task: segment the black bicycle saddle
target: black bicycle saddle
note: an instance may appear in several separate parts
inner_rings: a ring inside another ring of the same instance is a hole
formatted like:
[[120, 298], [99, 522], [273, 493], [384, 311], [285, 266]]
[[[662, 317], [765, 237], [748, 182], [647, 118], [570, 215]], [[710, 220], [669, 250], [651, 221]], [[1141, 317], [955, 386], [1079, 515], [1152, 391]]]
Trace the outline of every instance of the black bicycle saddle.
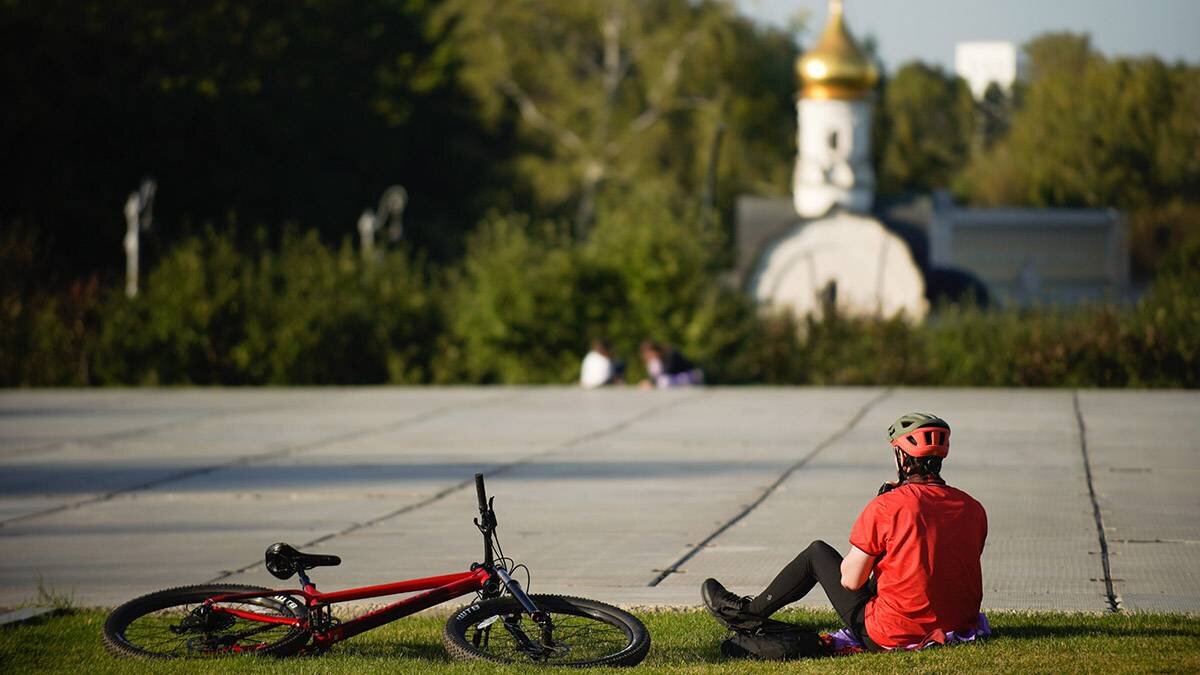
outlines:
[[301, 552], [286, 543], [280, 542], [273, 544], [266, 549], [265, 556], [265, 566], [272, 575], [283, 580], [289, 579], [301, 570], [306, 570], [321, 566], [336, 566], [341, 564], [340, 556], [332, 555], [310, 554]]

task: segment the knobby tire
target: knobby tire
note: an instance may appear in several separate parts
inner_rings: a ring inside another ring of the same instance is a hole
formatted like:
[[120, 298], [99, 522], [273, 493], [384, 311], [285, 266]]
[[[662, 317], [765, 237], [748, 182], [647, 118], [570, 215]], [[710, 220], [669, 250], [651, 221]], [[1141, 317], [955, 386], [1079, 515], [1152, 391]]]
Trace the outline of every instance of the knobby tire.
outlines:
[[443, 633], [444, 646], [452, 657], [461, 660], [482, 660], [500, 663], [526, 663], [574, 667], [607, 666], [632, 666], [641, 662], [648, 653], [651, 643], [649, 633], [639, 619], [621, 609], [596, 601], [573, 597], [552, 595], [532, 595], [532, 599], [539, 609], [550, 614], [555, 626], [554, 636], [555, 652], [551, 655], [533, 656], [523, 650], [503, 624], [505, 617], [521, 626], [523, 632], [535, 642], [540, 640], [540, 630], [514, 597], [504, 597], [475, 603], [457, 612], [448, 620]]
[[[246, 641], [235, 648], [216, 649], [211, 646], [221, 633], [196, 630], [180, 634], [170, 629], [208, 598], [232, 594], [271, 591], [263, 587], [227, 584], [210, 584], [174, 588], [148, 594], [116, 607], [106, 620], [102, 634], [103, 644], [112, 654], [123, 657], [144, 658], [206, 657], [238, 653], [247, 653], [282, 657], [294, 654], [304, 647], [310, 636], [306, 630], [292, 626], [268, 624], [229, 617], [231, 624], [221, 629], [227, 640]], [[253, 611], [302, 619], [307, 610], [295, 600], [286, 602], [276, 595], [237, 601]]]

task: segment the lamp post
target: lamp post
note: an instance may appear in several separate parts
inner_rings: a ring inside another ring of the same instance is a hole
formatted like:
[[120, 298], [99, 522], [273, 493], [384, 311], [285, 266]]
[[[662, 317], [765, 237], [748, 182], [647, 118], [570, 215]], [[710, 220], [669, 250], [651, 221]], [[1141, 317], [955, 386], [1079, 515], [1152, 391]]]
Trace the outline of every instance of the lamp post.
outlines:
[[148, 230], [152, 223], [152, 211], [156, 185], [152, 178], [144, 178], [138, 189], [130, 194], [125, 203], [124, 211], [127, 227], [123, 242], [127, 260], [126, 289], [126, 296], [133, 299], [138, 293], [139, 261], [139, 236], [141, 231]]
[[380, 231], [386, 229], [389, 242], [396, 242], [401, 239], [403, 232], [402, 216], [408, 202], [408, 193], [402, 185], [392, 185], [384, 191], [377, 207], [374, 211], [368, 208], [363, 211], [356, 224], [360, 235], [361, 250], [364, 260], [373, 261], [375, 257], [374, 248], [375, 234]]

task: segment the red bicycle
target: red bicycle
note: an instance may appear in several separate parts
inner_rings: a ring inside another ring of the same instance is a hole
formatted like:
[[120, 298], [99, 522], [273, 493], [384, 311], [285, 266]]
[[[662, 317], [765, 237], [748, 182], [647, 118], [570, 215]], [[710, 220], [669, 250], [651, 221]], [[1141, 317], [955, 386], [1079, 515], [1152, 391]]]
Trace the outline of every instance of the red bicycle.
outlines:
[[[464, 572], [325, 593], [318, 591], [306, 572], [315, 567], [340, 565], [338, 556], [301, 553], [285, 543], [272, 544], [265, 553], [266, 569], [280, 580], [298, 576], [302, 589], [282, 590], [254, 586], [219, 584], [180, 587], [148, 594], [119, 606], [107, 617], [102, 636], [108, 650], [118, 656], [166, 658], [250, 653], [278, 656], [325, 651], [335, 644], [366, 631], [458, 597], [476, 593], [477, 601], [450, 616], [443, 633], [443, 643], [453, 658], [573, 666], [632, 666], [643, 660], [651, 645], [646, 627], [633, 615], [604, 603], [568, 596], [528, 594], [511, 575], [516, 567], [499, 546], [493, 502], [487, 498], [482, 474], [475, 474], [480, 516], [473, 521], [484, 538], [484, 560]], [[421, 593], [341, 622], [331, 610], [338, 603], [415, 592]]]

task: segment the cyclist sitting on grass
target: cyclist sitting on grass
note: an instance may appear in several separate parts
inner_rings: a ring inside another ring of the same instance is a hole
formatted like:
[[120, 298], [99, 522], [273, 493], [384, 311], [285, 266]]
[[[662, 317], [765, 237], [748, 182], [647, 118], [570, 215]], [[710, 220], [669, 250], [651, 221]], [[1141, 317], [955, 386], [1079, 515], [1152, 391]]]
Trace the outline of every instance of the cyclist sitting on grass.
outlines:
[[850, 549], [845, 559], [825, 541], [815, 541], [782, 570], [760, 595], [744, 598], [731, 593], [713, 578], [703, 582], [702, 598], [711, 613], [735, 631], [753, 631], [777, 610], [805, 596], [819, 582], [842, 621], [866, 651], [919, 647], [952, 639], [988, 629], [980, 611], [982, 588], [980, 561], [988, 528], [984, 508], [964, 491], [948, 486], [939, 474], [949, 448], [950, 426], [938, 416], [912, 412], [899, 418], [888, 430], [898, 472], [899, 482], [884, 484], [853, 525], [849, 539]]

